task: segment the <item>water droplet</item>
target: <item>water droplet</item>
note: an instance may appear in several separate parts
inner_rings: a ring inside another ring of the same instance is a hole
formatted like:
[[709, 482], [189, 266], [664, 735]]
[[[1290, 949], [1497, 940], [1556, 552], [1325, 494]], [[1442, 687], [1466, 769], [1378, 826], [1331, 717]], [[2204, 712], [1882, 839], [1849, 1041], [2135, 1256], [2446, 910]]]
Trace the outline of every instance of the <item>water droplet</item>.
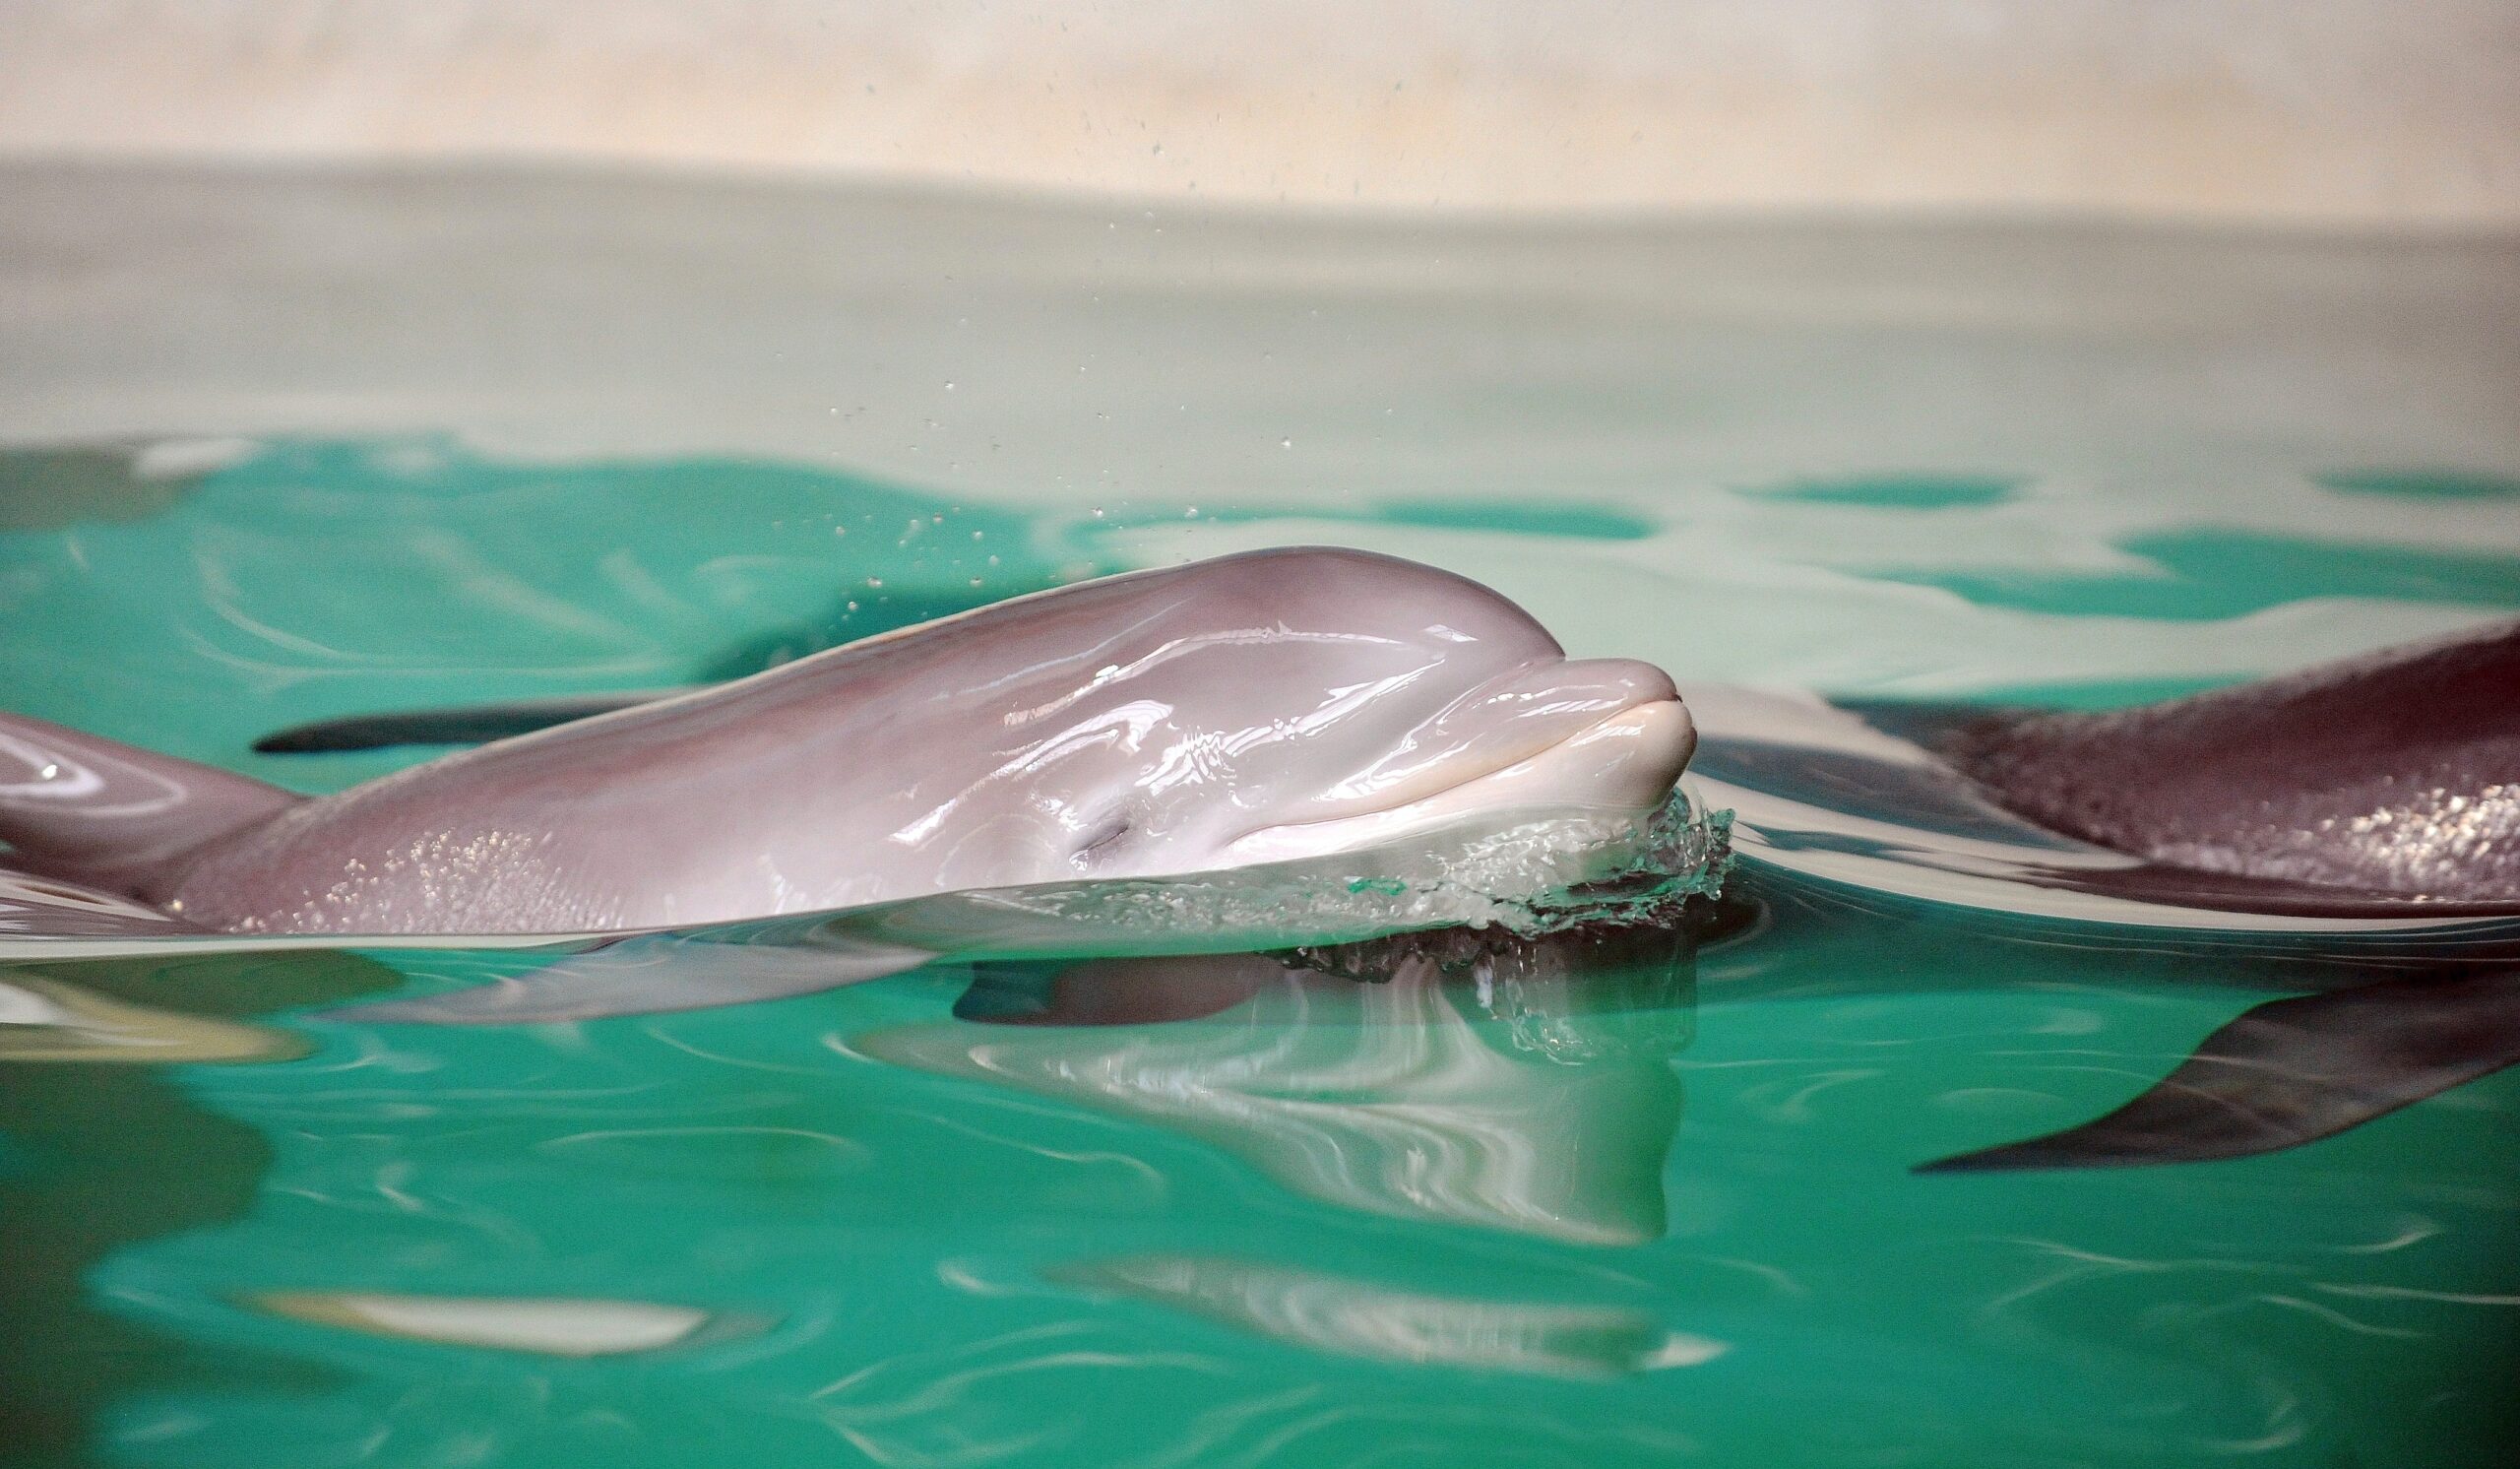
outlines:
[[1291, 437], [1283, 437], [1280, 441], [1280, 445], [1282, 449], [1291, 449], [1292, 445], [1292, 441]]
[[956, 391], [957, 385], [954, 381], [949, 380], [944, 383], [944, 390], [948, 392]]

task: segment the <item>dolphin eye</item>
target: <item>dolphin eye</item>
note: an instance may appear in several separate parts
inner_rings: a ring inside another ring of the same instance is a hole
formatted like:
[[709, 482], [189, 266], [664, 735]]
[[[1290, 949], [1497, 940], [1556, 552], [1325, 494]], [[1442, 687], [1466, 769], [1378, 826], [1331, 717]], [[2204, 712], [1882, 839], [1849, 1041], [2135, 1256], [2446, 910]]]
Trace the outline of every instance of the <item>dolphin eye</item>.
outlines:
[[1081, 866], [1090, 866], [1113, 854], [1133, 827], [1129, 813], [1123, 809], [1109, 812], [1092, 826], [1072, 854], [1072, 861]]

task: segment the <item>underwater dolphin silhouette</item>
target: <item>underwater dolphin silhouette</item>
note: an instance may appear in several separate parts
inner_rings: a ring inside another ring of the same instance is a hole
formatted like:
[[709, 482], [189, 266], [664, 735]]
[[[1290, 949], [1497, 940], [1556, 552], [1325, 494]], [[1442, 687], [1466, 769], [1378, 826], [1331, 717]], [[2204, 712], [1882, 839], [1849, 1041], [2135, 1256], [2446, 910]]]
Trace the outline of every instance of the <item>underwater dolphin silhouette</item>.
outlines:
[[0, 715], [0, 833], [14, 866], [148, 901], [199, 927], [242, 933], [371, 934], [579, 932], [717, 923], [1062, 879], [1145, 877], [1300, 860], [1482, 821], [1556, 819], [1570, 843], [1605, 843], [1662, 805], [1694, 746], [1693, 726], [1667, 674], [1633, 660], [1572, 660], [1529, 614], [1488, 588], [1429, 566], [1346, 549], [1259, 551], [1057, 588], [831, 650], [734, 682], [494, 742], [318, 798], [26, 718]]
[[2329, 1137], [2520, 1061], [2520, 969], [2454, 977], [2412, 977], [2260, 1003], [2214, 1031], [2163, 1080], [2104, 1118], [2050, 1134], [1948, 1157], [1920, 1166], [1919, 1172], [1982, 1172], [2112, 1167], [2236, 1159], [2274, 1152]]

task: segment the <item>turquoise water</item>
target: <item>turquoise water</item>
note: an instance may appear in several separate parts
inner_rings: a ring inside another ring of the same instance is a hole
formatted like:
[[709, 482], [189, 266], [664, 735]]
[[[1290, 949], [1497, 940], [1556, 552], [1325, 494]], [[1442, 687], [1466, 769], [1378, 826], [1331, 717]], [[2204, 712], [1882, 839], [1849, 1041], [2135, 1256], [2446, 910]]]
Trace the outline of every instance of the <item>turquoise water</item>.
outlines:
[[[1785, 897], [1747, 933], [1710, 913], [1664, 945], [1589, 952], [1510, 1005], [1422, 967], [1370, 984], [1255, 961], [951, 965], [818, 996], [678, 1015], [488, 1030], [361, 1025], [329, 1007], [464, 974], [463, 955], [371, 952], [41, 963], [9, 976], [95, 1018], [6, 1057], [6, 1360], [19, 1461], [148, 1464], [376, 1463], [1389, 1464], [2469, 1462], [2511, 1429], [2512, 1252], [2520, 1230], [2520, 1076], [2498, 1075], [2307, 1149], [2233, 1163], [2059, 1175], [1916, 1176], [1913, 1165], [2106, 1113], [2287, 976], [2205, 956], [2052, 947], [1961, 918], [1842, 912]], [[424, 441], [273, 443], [203, 475], [147, 515], [16, 531], [4, 544], [14, 635], [0, 657], [21, 708], [317, 789], [364, 777], [407, 755], [250, 757], [254, 734], [338, 711], [713, 676], [1118, 562], [1101, 533], [835, 475], [722, 460], [525, 466]], [[158, 1067], [60, 1042], [157, 1027], [224, 1058]], [[2294, 546], [2252, 590], [2271, 599], [2317, 569]], [[552, 1327], [554, 1302], [607, 1305], [597, 1326]]]
[[[950, 963], [815, 996], [668, 1015], [491, 1029], [367, 1024], [342, 1007], [517, 971], [521, 956], [380, 950], [16, 962], [0, 1064], [0, 1462], [32, 1465], [1611, 1466], [2462, 1465], [2495, 1461], [2520, 1425], [2520, 1073], [2498, 1073], [2319, 1143], [2236, 1162], [2049, 1174], [1918, 1175], [1919, 1163], [2065, 1128], [2123, 1104], [2249, 1005], [2335, 980], [2332, 967], [2101, 934], [2082, 944], [1955, 911], [1845, 904], [1753, 870], [1670, 930], [1570, 942], [1489, 967], [1386, 951], [1354, 978], [1260, 957]], [[256, 756], [257, 734], [340, 713], [701, 681], [1062, 580], [1247, 545], [1328, 540], [1413, 553], [1491, 580], [1586, 654], [1654, 657], [1681, 679], [2105, 705], [2246, 677], [2520, 608], [2512, 244], [1798, 225], [1420, 230], [614, 181], [105, 177], [20, 171], [0, 229], [0, 680], [8, 707], [318, 792], [378, 775], [415, 753]]]

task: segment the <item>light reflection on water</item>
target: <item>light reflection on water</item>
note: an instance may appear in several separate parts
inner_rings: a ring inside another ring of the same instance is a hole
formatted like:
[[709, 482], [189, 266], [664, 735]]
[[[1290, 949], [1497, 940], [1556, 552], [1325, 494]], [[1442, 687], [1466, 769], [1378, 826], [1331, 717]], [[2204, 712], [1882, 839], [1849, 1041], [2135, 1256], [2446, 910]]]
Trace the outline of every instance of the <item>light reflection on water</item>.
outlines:
[[[373, 951], [52, 960], [0, 973], [0, 1441], [30, 1463], [435, 1465], [1949, 1464], [2466, 1463], [2512, 1432], [2520, 1076], [2498, 1073], [2311, 1146], [2220, 1164], [2011, 1175], [1917, 1175], [1917, 1164], [2064, 1128], [2114, 1109], [2267, 996], [2350, 981], [2333, 957], [2098, 939], [1756, 882], [1676, 931], [1468, 957], [1448, 951], [939, 962], [825, 995], [585, 1023], [457, 1029], [387, 1023], [354, 1007], [515, 970], [513, 955]], [[1016, 209], [1037, 274], [979, 286], [963, 215], [892, 199], [859, 210], [763, 195], [759, 248], [819, 292], [768, 290], [763, 273], [688, 273], [690, 198], [625, 184], [596, 219], [650, 268], [609, 318], [648, 351], [595, 351], [528, 308], [523, 347], [475, 319], [593, 248], [557, 224], [515, 242], [515, 267], [384, 280], [361, 251], [381, 220], [417, 240], [505, 206], [387, 187], [25, 182], [24, 262], [102, 260], [145, 282], [160, 248], [311, 253], [366, 306], [367, 358], [309, 326], [192, 382], [157, 312], [46, 287], [58, 319], [7, 316], [13, 436], [58, 440], [0, 462], [0, 665], [11, 706], [314, 790], [378, 775], [409, 755], [253, 756], [254, 735], [322, 715], [718, 678], [885, 627], [1150, 557], [1322, 537], [1422, 553], [1499, 581], [1581, 651], [1654, 656], [1683, 677], [2128, 698], [2329, 655], [2520, 605], [2507, 395], [2508, 246], [1904, 232], [1607, 229], [1565, 240], [1206, 224], [1153, 237]], [[1003, 372], [943, 360], [928, 329], [977, 303]], [[340, 421], [359, 432], [168, 444], [165, 433]], [[489, 454], [548, 410], [565, 453]], [[952, 422], [905, 382], [962, 381]]]

